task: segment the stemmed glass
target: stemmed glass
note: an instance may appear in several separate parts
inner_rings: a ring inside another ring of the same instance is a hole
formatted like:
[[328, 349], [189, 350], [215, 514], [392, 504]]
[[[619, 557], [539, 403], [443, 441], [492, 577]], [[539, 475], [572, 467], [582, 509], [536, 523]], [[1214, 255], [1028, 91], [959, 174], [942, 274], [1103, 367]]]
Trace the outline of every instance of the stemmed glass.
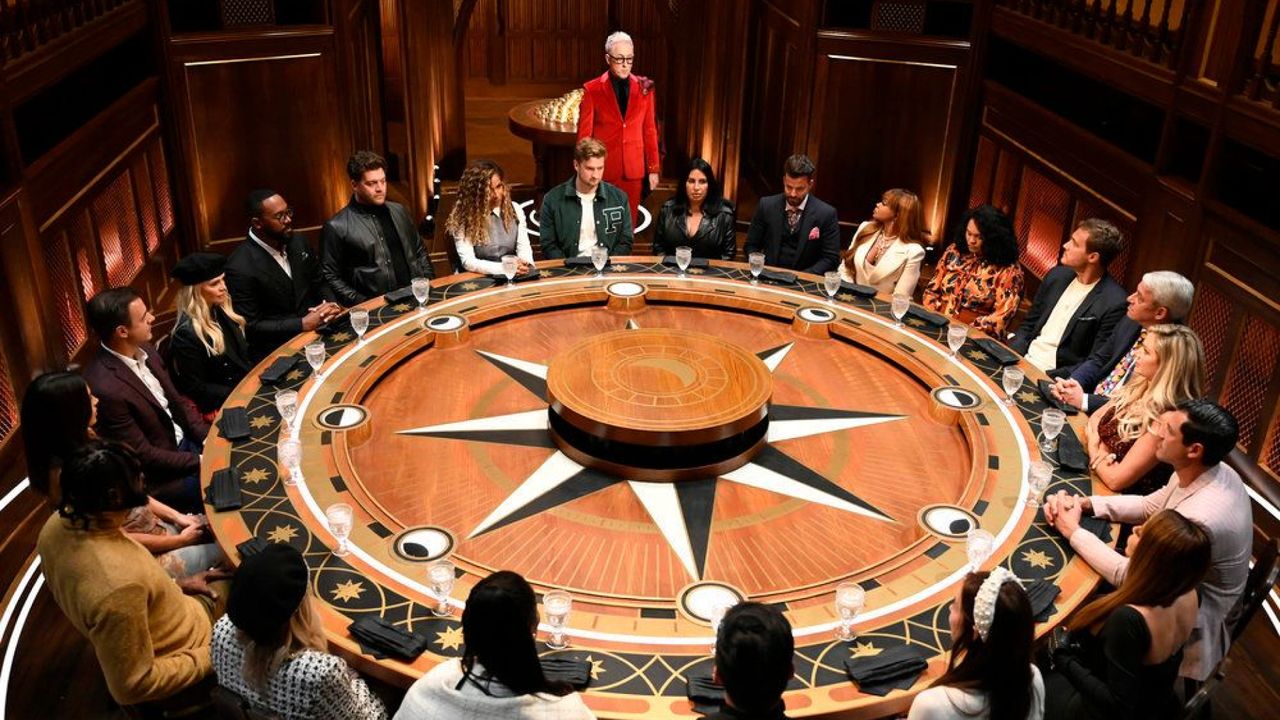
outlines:
[[1042, 461], [1034, 461], [1029, 464], [1028, 475], [1028, 481], [1030, 488], [1030, 493], [1026, 501], [1027, 507], [1040, 507], [1040, 499], [1051, 481], [1053, 468], [1049, 463]]
[[692, 257], [692, 248], [687, 246], [680, 246], [676, 248], [676, 260], [679, 272], [678, 277], [683, 278], [687, 277], [686, 271], [690, 264]]
[[427, 571], [429, 582], [430, 593], [437, 601], [437, 605], [431, 609], [434, 616], [439, 617], [448, 617], [451, 613], [448, 600], [456, 579], [456, 572], [455, 565], [447, 559], [441, 559], [430, 564]]
[[414, 296], [418, 303], [419, 311], [425, 311], [430, 291], [430, 281], [426, 278], [416, 277], [411, 280], [411, 288]]
[[324, 378], [321, 369], [326, 359], [326, 348], [323, 340], [316, 340], [309, 343], [305, 346], [305, 355], [308, 363], [311, 367], [313, 371], [313, 376], [316, 381]]
[[750, 272], [752, 277], [750, 284], [755, 285], [759, 285], [759, 277], [764, 270], [766, 257], [764, 253], [754, 252], [748, 255]]
[[280, 390], [275, 393], [274, 398], [275, 406], [285, 425], [283, 429], [287, 431], [292, 428], [297, 409], [298, 393], [294, 390]]
[[338, 546], [331, 552], [338, 557], [344, 557], [349, 554], [348, 538], [353, 526], [353, 510], [350, 504], [344, 503], [336, 503], [325, 509], [325, 516], [329, 530], [338, 541]]
[[963, 324], [954, 323], [948, 326], [947, 339], [948, 346], [950, 349], [950, 357], [956, 358], [960, 349], [964, 344], [967, 338], [968, 326]]
[[358, 346], [362, 346], [366, 343], [363, 338], [369, 323], [369, 312], [365, 309], [354, 309], [350, 311], [349, 316], [352, 328], [356, 332], [358, 339]]
[[1056, 408], [1048, 408], [1041, 413], [1041, 431], [1043, 438], [1040, 443], [1040, 448], [1043, 453], [1051, 453], [1057, 450], [1057, 438], [1063, 429], [1066, 418], [1065, 412]]
[[517, 273], [519, 264], [517, 255], [503, 255], [501, 260], [503, 275], [507, 278], [506, 288], [510, 289], [514, 287], [513, 279]]
[[301, 455], [301, 442], [294, 438], [285, 438], [278, 441], [277, 452], [277, 464], [286, 470], [287, 474], [283, 482], [288, 486], [295, 486], [303, 479], [300, 467]]
[[994, 536], [989, 532], [979, 528], [969, 530], [966, 539], [966, 552], [969, 562], [970, 572], [976, 572], [980, 570], [981, 566], [994, 551]]
[[597, 244], [591, 248], [591, 259], [596, 271], [596, 278], [603, 278], [603, 267], [607, 264], [609, 256], [607, 247]]
[[891, 301], [891, 312], [895, 320], [895, 328], [904, 328], [903, 319], [910, 307], [910, 296], [903, 294], [893, 294]]
[[834, 271], [824, 273], [823, 279], [824, 289], [828, 297], [828, 303], [834, 304], [834, 298], [840, 288], [841, 279], [839, 273]]
[[857, 614], [861, 612], [865, 605], [865, 590], [856, 582], [843, 582], [838, 585], [835, 592], [835, 604], [840, 620], [836, 635], [837, 639], [844, 642], [852, 641], [856, 636], [852, 629], [852, 625]]
[[1016, 366], [1011, 365], [1004, 367], [1001, 378], [1002, 386], [1006, 395], [1005, 404], [1012, 407], [1015, 404], [1014, 393], [1018, 391], [1021, 387], [1025, 378], [1025, 372]]
[[572, 597], [569, 593], [562, 591], [550, 591], [543, 596], [543, 604], [547, 623], [551, 628], [551, 633], [546, 643], [547, 647], [556, 650], [563, 650], [569, 645], [565, 630], [572, 605]]

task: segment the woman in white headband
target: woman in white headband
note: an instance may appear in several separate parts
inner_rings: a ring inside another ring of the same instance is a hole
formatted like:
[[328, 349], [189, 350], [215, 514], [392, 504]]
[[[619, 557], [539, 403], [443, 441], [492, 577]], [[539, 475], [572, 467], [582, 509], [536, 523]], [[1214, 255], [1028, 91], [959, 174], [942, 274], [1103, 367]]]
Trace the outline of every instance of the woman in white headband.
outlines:
[[1028, 597], [1015, 576], [1004, 568], [998, 567], [990, 572], [971, 573], [965, 579], [952, 605], [949, 618], [952, 643], [947, 672], [916, 697], [908, 716], [910, 720], [1042, 720], [1044, 709], [1044, 687], [1039, 671], [1032, 663], [1034, 622]]

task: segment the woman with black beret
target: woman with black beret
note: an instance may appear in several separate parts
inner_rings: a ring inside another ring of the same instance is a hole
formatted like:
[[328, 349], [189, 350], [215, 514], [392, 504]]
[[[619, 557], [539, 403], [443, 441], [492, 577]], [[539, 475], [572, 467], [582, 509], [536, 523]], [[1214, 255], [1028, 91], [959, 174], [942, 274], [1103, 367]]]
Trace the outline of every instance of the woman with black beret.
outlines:
[[231, 391], [251, 369], [244, 331], [245, 321], [234, 309], [226, 287], [224, 274], [225, 258], [219, 254], [202, 252], [185, 256], [174, 268], [171, 275], [182, 284], [177, 296], [177, 321], [173, 331], [168, 354], [170, 372], [178, 389], [195, 403], [200, 412], [210, 418], [225, 401]]

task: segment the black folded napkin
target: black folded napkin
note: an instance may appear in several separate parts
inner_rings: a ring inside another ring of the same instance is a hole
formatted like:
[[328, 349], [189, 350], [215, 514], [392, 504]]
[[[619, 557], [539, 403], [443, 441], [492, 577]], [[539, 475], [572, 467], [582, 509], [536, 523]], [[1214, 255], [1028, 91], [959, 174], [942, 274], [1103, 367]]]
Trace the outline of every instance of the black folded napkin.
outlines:
[[927, 668], [927, 662], [917, 649], [908, 645], [901, 645], [885, 649], [875, 656], [850, 658], [844, 661], [846, 672], [853, 681], [857, 683], [861, 692], [881, 696], [886, 695], [893, 689], [908, 689]]
[[[708, 258], [693, 257], [690, 261], [689, 267], [700, 268], [706, 268], [710, 266], [710, 262]], [[678, 267], [677, 258], [673, 255], [663, 256], [661, 263], [666, 266], [674, 267]]]
[[545, 657], [539, 659], [544, 674], [547, 679], [553, 681], [566, 682], [579, 692], [586, 690], [590, 686], [591, 676], [591, 663], [585, 661], [561, 657]]
[[316, 328], [315, 331], [319, 336], [326, 338], [330, 337], [340, 332], [344, 332], [353, 333], [349, 320], [349, 314], [345, 313], [327, 323]]
[[950, 324], [950, 319], [943, 315], [934, 313], [916, 305], [911, 305], [907, 312], [907, 316], [913, 317], [922, 321], [929, 325], [936, 327], [942, 327]]
[[414, 297], [411, 286], [397, 289], [389, 292], [384, 295], [385, 302], [389, 305], [397, 304], [412, 299], [417, 300]]
[[[574, 257], [568, 257], [564, 259], [564, 266], [567, 268], [586, 267], [594, 269], [594, 265], [590, 256], [576, 256]], [[609, 267], [612, 263], [611, 258], [605, 267]]]
[[761, 273], [759, 278], [772, 283], [783, 284], [794, 284], [797, 278], [795, 273], [786, 271], [765, 269]]
[[224, 408], [218, 421], [218, 427], [223, 438], [234, 441], [250, 437], [250, 430], [247, 413], [243, 406]]
[[711, 714], [719, 711], [725, 700], [725, 694], [723, 686], [712, 681], [710, 675], [688, 675], [686, 683], [686, 691], [688, 699], [692, 702], [694, 711], [704, 714]]
[[[541, 277], [539, 269], [535, 269], [527, 273], [521, 275], [517, 275], [512, 278], [512, 282], [517, 283], [538, 279]], [[505, 284], [507, 280], [506, 276], [501, 274], [492, 274], [485, 276], [492, 280], [495, 284]]]
[[1104, 518], [1093, 516], [1086, 516], [1081, 518], [1080, 523], [1080, 527], [1092, 533], [1104, 542], [1110, 543], [1112, 539], [1111, 523]]
[[1088, 467], [1088, 456], [1072, 428], [1068, 425], [1064, 425], [1063, 429], [1057, 439], [1058, 443], [1056, 453], [1059, 466], [1066, 469], [1081, 472], [1085, 471]]
[[280, 382], [289, 371], [293, 369], [299, 360], [299, 356], [295, 355], [288, 355], [276, 359], [259, 376], [261, 381], [271, 384], [276, 384]]
[[1045, 379], [1037, 380], [1037, 388], [1044, 401], [1049, 405], [1062, 411], [1069, 416], [1078, 414], [1079, 409], [1054, 397], [1052, 393], [1053, 381]]
[[366, 614], [348, 626], [348, 630], [375, 658], [380, 654], [397, 658], [407, 662], [414, 660], [427, 649], [429, 640], [426, 636], [416, 633], [410, 633], [387, 622], [379, 617]]
[[877, 292], [876, 287], [849, 282], [841, 281], [840, 286], [842, 291], [851, 293], [859, 297], [870, 298], [876, 296]]
[[265, 550], [269, 543], [264, 539], [255, 536], [249, 540], [243, 542], [235, 545], [242, 561]]
[[240, 482], [231, 469], [225, 468], [213, 473], [211, 483], [207, 491], [206, 496], [208, 503], [213, 506], [216, 511], [232, 510], [241, 507], [242, 503]]
[[972, 338], [971, 342], [987, 355], [995, 360], [998, 365], [1003, 366], [1016, 364], [1020, 359], [1018, 355], [1002, 344], [994, 340], [987, 338]]
[[1033, 616], [1036, 622], [1047, 622], [1053, 613], [1054, 602], [1061, 592], [1061, 588], [1049, 580], [1035, 580], [1024, 587], [1024, 589], [1028, 596]]

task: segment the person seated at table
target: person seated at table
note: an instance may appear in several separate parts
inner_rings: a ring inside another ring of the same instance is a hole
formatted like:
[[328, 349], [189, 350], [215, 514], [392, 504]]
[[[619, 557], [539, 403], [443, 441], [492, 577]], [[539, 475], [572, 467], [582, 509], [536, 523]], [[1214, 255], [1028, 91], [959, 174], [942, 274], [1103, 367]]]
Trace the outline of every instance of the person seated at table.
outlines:
[[1029, 600], [1015, 576], [1002, 566], [988, 572], [968, 573], [950, 608], [951, 647], [947, 670], [925, 690], [917, 695], [908, 714], [908, 720], [960, 720], [964, 718], [999, 720], [1039, 720], [1044, 716], [1045, 692], [1041, 673], [1032, 662], [1032, 645], [1034, 638], [1034, 621]]
[[568, 683], [550, 680], [545, 676], [538, 658], [535, 635], [538, 623], [537, 601], [532, 588], [519, 574], [500, 570], [479, 581], [470, 592], [462, 616], [464, 649], [462, 658], [449, 660], [437, 665], [412, 685], [395, 716], [395, 720], [485, 720], [489, 718], [555, 720], [591, 719], [595, 717]]
[[955, 318], [1002, 340], [1008, 324], [1016, 313], [1023, 295], [1024, 275], [1019, 263], [1016, 238], [1009, 218], [991, 205], [982, 205], [965, 213], [959, 226], [956, 238], [937, 263], [934, 274], [923, 294], [922, 303], [926, 308]]
[[807, 155], [796, 154], [787, 158], [783, 166], [782, 193], [761, 198], [753, 215], [744, 246], [745, 254], [760, 252], [765, 254], [767, 266], [819, 275], [837, 268], [840, 256], [840, 242], [837, 210], [811, 193], [816, 181], [816, 165]]
[[777, 608], [754, 602], [744, 602], [729, 608], [718, 629], [712, 678], [725, 688], [725, 706], [720, 712], [707, 716], [707, 720], [786, 720], [785, 708], [782, 695], [794, 674], [794, 639], [790, 623]]
[[525, 274], [533, 268], [534, 258], [528, 235], [524, 211], [511, 199], [509, 187], [504, 183], [504, 172], [500, 166], [489, 160], [477, 160], [467, 167], [458, 184], [456, 201], [447, 219], [446, 228], [453, 238], [458, 257], [463, 270], [488, 275], [503, 275], [502, 256], [513, 255], [518, 259], [517, 274]]
[[182, 258], [174, 267], [170, 275], [181, 283], [176, 299], [177, 317], [169, 344], [169, 368], [175, 384], [182, 393], [195, 402], [198, 410], [209, 420], [252, 367], [245, 335], [245, 319], [235, 311], [225, 281], [226, 258], [216, 253], [195, 253]]
[[1175, 409], [1179, 403], [1200, 396], [1204, 377], [1204, 355], [1201, 342], [1194, 332], [1185, 326], [1165, 324], [1152, 326], [1146, 333], [1135, 363], [1134, 377], [1090, 419], [1086, 429], [1086, 438], [1091, 470], [1112, 491], [1130, 490], [1138, 495], [1154, 492], [1167, 482], [1173, 468], [1158, 461], [1155, 452], [1157, 441], [1152, 428], [1165, 412]]
[[1120, 587], [1085, 606], [1072, 618], [1070, 643], [1051, 652], [1051, 671], [1045, 674], [1047, 720], [1103, 720], [1117, 717], [1152, 720], [1178, 716], [1179, 705], [1173, 689], [1183, 654], [1182, 649], [1195, 627], [1198, 608], [1196, 589], [1208, 571], [1210, 562], [1210, 539], [1201, 528], [1171, 509], [1158, 512], [1129, 536], [1126, 548], [1130, 567]]
[[708, 162], [701, 158], [693, 158], [684, 182], [678, 185], [676, 195], [661, 206], [655, 226], [652, 253], [656, 255], [674, 255], [677, 247], [686, 246], [692, 248], [692, 257], [731, 260], [736, 256], [736, 209], [733, 203], [723, 198], [721, 186]]
[[73, 627], [91, 642], [111, 695], [121, 706], [168, 699], [199, 683], [212, 672], [209, 647], [212, 623], [227, 575], [224, 571], [205, 571], [175, 582], [155, 563], [145, 549], [119, 531], [130, 510], [148, 503], [138, 457], [123, 444], [95, 440], [74, 451], [62, 465], [60, 509], [45, 522], [36, 544], [50, 593]]
[[31, 487], [56, 510], [60, 503], [60, 474], [66, 459], [77, 449], [85, 445], [94, 437], [92, 427], [96, 420], [97, 401], [82, 376], [73, 372], [49, 372], [37, 376], [28, 386], [21, 401], [20, 418], [28, 475]]
[[1066, 376], [1095, 351], [1107, 342], [1126, 309], [1126, 292], [1107, 272], [1110, 262], [1124, 251], [1124, 239], [1119, 230], [1105, 219], [1089, 218], [1080, 222], [1062, 247], [1060, 264], [1048, 271], [1036, 293], [1031, 307], [1010, 343], [1010, 347], [1021, 354], [1034, 366], [1056, 377]]
[[873, 209], [872, 219], [859, 224], [847, 249], [843, 254], [839, 269], [841, 280], [875, 287], [878, 293], [886, 295], [900, 294], [910, 296], [914, 294], [925, 255], [923, 234], [924, 224], [920, 200], [915, 193], [904, 189], [887, 190]]
[[594, 138], [588, 137], [578, 141], [574, 149], [574, 176], [554, 187], [544, 195], [539, 212], [542, 254], [548, 259], [590, 256], [591, 248], [599, 244], [607, 249], [610, 256], [629, 255], [635, 238], [626, 193], [602, 179], [607, 156], [605, 145]]
[[1188, 645], [1178, 674], [1202, 682], [1218, 664], [1231, 644], [1226, 617], [1243, 591], [1248, 573], [1253, 539], [1251, 502], [1239, 473], [1222, 461], [1235, 446], [1239, 436], [1238, 424], [1228, 411], [1208, 400], [1198, 399], [1181, 402], [1176, 410], [1163, 415], [1158, 424], [1157, 459], [1174, 467], [1174, 474], [1163, 488], [1149, 495], [1069, 496], [1062, 491], [1047, 499], [1044, 508], [1045, 519], [1071, 544], [1073, 550], [1110, 584], [1120, 586], [1127, 575], [1129, 560], [1079, 523], [1084, 512], [1110, 521], [1137, 525], [1146, 521], [1161, 510], [1172, 509], [1199, 525], [1211, 538], [1211, 567], [1199, 590], [1201, 601], [1196, 630]]
[[383, 704], [341, 658], [328, 652], [323, 624], [309, 589], [309, 570], [299, 550], [283, 543], [271, 544], [258, 553], [245, 558], [232, 581], [225, 615], [213, 626], [212, 661], [218, 684], [242, 696], [256, 712], [273, 717], [344, 720], [350, 718], [375, 720], [388, 717]]

